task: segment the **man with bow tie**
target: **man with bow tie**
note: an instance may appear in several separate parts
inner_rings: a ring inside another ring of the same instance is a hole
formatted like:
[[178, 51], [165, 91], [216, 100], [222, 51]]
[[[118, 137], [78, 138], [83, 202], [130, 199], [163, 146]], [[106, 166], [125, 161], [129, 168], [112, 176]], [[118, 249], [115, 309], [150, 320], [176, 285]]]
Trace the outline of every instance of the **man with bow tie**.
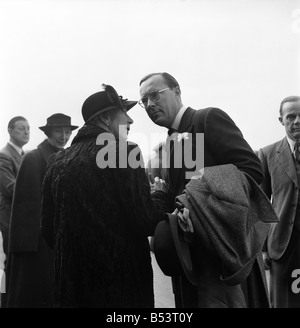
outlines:
[[279, 112], [280, 116], [279, 121], [285, 128], [286, 136], [281, 140], [265, 147], [259, 150], [258, 155], [262, 163], [265, 177], [262, 187], [266, 194], [271, 200], [279, 219], [278, 224], [273, 224], [269, 232], [266, 244], [265, 260], [270, 270], [270, 292], [272, 307], [281, 308], [300, 307], [300, 296], [298, 288], [293, 288], [297, 278], [300, 267], [300, 195], [299, 191], [300, 183], [300, 164], [299, 147], [298, 142], [300, 142], [300, 96], [290, 96], [282, 100]]
[[[199, 171], [199, 160], [203, 163], [205, 167], [227, 164], [233, 164], [240, 170], [250, 175], [259, 185], [263, 181], [263, 175], [260, 162], [238, 128], [229, 116], [219, 108], [208, 108], [197, 110], [184, 106], [181, 99], [181, 89], [176, 79], [168, 73], [153, 73], [146, 76], [140, 81], [140, 92], [141, 98], [139, 103], [146, 111], [151, 120], [156, 124], [167, 128], [169, 136], [175, 130], [179, 137], [174, 139], [174, 146], [166, 147], [170, 157], [168, 172], [169, 194], [171, 205], [169, 214], [173, 212], [176, 206], [175, 201], [176, 196], [182, 194], [186, 185], [191, 178], [189, 173]], [[199, 279], [199, 285], [193, 286], [184, 275], [173, 278], [173, 285], [176, 307], [199, 307], [203, 308], [232, 307], [245, 307], [250, 306], [241, 285], [229, 286], [220, 279], [221, 265], [220, 259], [213, 256], [201, 247], [195, 251], [200, 262], [201, 271]], [[191, 154], [197, 154], [199, 147], [205, 159], [196, 157], [195, 167], [187, 167], [185, 152], [180, 155], [176, 155], [177, 140], [187, 144], [192, 138]], [[205, 136], [203, 142], [197, 143], [197, 137], [201, 134]], [[263, 281], [259, 288], [264, 289]], [[178, 167], [181, 162], [183, 166]]]

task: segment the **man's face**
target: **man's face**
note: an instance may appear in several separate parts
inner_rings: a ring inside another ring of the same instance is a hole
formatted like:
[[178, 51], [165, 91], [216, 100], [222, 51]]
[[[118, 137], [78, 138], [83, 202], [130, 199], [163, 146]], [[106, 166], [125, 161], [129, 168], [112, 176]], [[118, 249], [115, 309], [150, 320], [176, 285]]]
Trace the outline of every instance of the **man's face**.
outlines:
[[300, 101], [295, 101], [297, 102], [288, 102], [283, 105], [282, 110], [282, 115], [279, 119], [281, 123], [285, 126], [286, 133], [289, 138], [296, 141], [300, 141]]
[[72, 132], [70, 127], [53, 127], [51, 130], [50, 134], [49, 139], [50, 144], [55, 147], [60, 149], [64, 148], [70, 137]]
[[10, 140], [15, 144], [20, 147], [22, 147], [26, 144], [28, 143], [30, 135], [30, 127], [27, 120], [19, 120], [15, 122], [13, 128], [9, 128], [8, 131], [10, 136]]
[[[179, 87], [175, 88], [169, 89], [163, 77], [159, 75], [155, 75], [143, 82], [140, 87], [140, 93], [141, 99], [145, 98], [143, 102], [148, 115], [153, 122], [158, 125], [170, 128], [181, 106], [180, 92]], [[160, 91], [162, 92], [156, 93], [156, 97], [152, 97], [150, 93], [154, 91]], [[161, 91], [163, 89], [167, 90]]]

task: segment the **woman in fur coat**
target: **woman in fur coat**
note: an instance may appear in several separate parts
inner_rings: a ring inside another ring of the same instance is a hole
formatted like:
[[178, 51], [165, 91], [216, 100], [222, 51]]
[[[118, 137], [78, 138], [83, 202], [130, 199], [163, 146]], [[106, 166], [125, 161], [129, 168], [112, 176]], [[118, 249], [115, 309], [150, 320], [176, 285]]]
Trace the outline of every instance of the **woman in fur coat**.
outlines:
[[55, 299], [57, 307], [106, 307], [111, 308], [154, 307], [153, 276], [148, 238], [153, 234], [156, 224], [162, 219], [167, 207], [167, 197], [160, 197], [166, 187], [162, 181], [156, 181], [158, 190], [150, 195], [150, 186], [142, 164], [141, 152], [137, 146], [126, 141], [132, 120], [127, 113], [137, 102], [122, 99], [111, 86], [104, 85], [105, 90], [92, 95], [83, 103], [82, 112], [85, 123], [73, 141], [71, 147], [51, 157], [44, 182], [42, 209], [42, 231], [46, 241], [55, 253]]

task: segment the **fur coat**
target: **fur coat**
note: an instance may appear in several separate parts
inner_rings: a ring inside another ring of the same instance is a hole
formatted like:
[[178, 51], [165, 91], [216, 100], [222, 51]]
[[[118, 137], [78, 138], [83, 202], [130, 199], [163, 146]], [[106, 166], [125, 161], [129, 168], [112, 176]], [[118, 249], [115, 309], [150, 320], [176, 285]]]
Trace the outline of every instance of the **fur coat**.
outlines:
[[[72, 146], [56, 155], [51, 157], [44, 182], [42, 208], [42, 232], [49, 245], [55, 249], [55, 284], [56, 306], [61, 307], [154, 307], [153, 278], [148, 237], [153, 234], [156, 224], [162, 219], [167, 207], [165, 194], [161, 191], [157, 191], [150, 196], [150, 186], [143, 167], [134, 168], [99, 168], [96, 159], [98, 153], [103, 146], [96, 144], [97, 136], [104, 131], [100, 127], [84, 126], [73, 140]], [[128, 153], [133, 149], [138, 149], [136, 145], [132, 146], [127, 144]]]

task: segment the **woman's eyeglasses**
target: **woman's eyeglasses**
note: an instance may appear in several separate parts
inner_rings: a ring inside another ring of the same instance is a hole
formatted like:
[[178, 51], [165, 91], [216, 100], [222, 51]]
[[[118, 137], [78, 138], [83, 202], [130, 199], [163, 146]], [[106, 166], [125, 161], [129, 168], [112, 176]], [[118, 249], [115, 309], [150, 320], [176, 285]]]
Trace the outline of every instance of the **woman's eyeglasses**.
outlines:
[[146, 107], [148, 103], [149, 98], [153, 101], [158, 101], [160, 98], [160, 93], [169, 89], [171, 88], [164, 88], [166, 89], [156, 90], [155, 90], [151, 92], [147, 95], [146, 95], [139, 100], [138, 102], [141, 107], [146, 108]]

